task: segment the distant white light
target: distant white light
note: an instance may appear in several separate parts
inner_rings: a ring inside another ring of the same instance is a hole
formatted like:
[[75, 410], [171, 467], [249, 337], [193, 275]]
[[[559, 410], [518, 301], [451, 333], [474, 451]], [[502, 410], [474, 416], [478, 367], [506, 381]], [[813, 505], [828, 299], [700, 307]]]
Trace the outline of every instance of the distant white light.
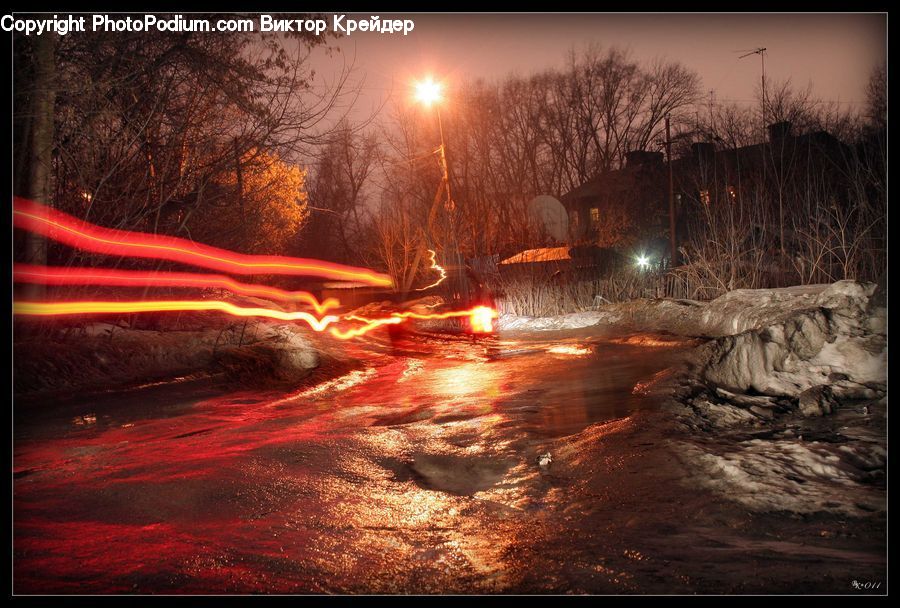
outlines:
[[636, 261], [637, 265], [640, 270], [647, 270], [650, 266], [650, 260], [648, 256], [642, 254], [637, 256], [637, 260]]

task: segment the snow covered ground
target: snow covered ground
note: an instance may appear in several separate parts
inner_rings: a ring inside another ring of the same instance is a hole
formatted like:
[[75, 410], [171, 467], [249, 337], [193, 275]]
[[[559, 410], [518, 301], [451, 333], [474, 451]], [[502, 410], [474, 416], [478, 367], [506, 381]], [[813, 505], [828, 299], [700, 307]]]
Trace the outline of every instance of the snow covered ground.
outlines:
[[[673, 441], [681, 458], [696, 472], [695, 481], [753, 510], [785, 510], [801, 513], [825, 511], [847, 515], [884, 514], [887, 388], [886, 377], [886, 311], [873, 285], [844, 281], [833, 284], [762, 290], [737, 290], [708, 303], [680, 300], [638, 300], [551, 318], [501, 317], [497, 323], [501, 332], [530, 332], [590, 328], [645, 341], [647, 347], [662, 347], [667, 333], [675, 344], [687, 338], [703, 338], [684, 368], [661, 374], [640, 391], [668, 391], [671, 396], [665, 407], [678, 430]], [[201, 371], [219, 373], [245, 384], [299, 381], [318, 365], [322, 349], [304, 328], [292, 324], [250, 321], [246, 324], [200, 316], [183, 318], [178, 328], [139, 329], [97, 322], [50, 339], [15, 342], [15, 394], [41, 395], [161, 379]], [[418, 302], [427, 311], [433, 302]]]
[[609, 305], [597, 310], [551, 318], [501, 317], [500, 329], [538, 331], [595, 327], [638, 332], [662, 332], [709, 339], [695, 351], [687, 368], [666, 376], [656, 389], [673, 391], [667, 407], [682, 431], [676, 442], [679, 455], [696, 473], [694, 481], [752, 509], [761, 511], [828, 512], [858, 516], [885, 512], [886, 430], [886, 311], [873, 285], [844, 280], [833, 284], [774, 289], [733, 291], [709, 303], [680, 300], [641, 300]]
[[39, 339], [14, 340], [14, 389], [16, 394], [34, 396], [61, 391], [106, 389], [127, 384], [169, 379], [181, 375], [220, 373], [234, 380], [251, 384], [266, 381], [296, 381], [318, 365], [319, 355], [303, 329], [292, 323], [249, 322], [231, 323], [220, 318], [200, 315], [181, 320], [179, 328], [140, 329], [108, 323], [93, 323]]
[[499, 329], [503, 331], [535, 331], [577, 329], [604, 324], [615, 324], [621, 320], [622, 315], [615, 311], [585, 311], [552, 317], [538, 317], [518, 316], [509, 314], [503, 315], [497, 321]]

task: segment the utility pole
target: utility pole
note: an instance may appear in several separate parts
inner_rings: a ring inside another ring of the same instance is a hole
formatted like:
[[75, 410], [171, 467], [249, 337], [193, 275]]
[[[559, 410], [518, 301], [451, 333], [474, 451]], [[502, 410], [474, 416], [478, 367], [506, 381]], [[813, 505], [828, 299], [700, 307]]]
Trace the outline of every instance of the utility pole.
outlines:
[[666, 151], [668, 164], [669, 178], [669, 202], [670, 236], [671, 257], [670, 258], [670, 267], [676, 266], [676, 258], [677, 252], [676, 248], [675, 221], [674, 187], [672, 159], [671, 152], [670, 119], [668, 113], [665, 118], [666, 142]]
[[[468, 301], [468, 283], [465, 272], [465, 263], [460, 251], [455, 222], [455, 206], [451, 191], [451, 178], [444, 136], [440, 107], [438, 104], [437, 111], [438, 126], [441, 141], [439, 149], [443, 183], [439, 187], [429, 218], [429, 230], [430, 230], [439, 200], [440, 192], [443, 187], [446, 191], [446, 197], [445, 210], [447, 211], [450, 245], [452, 249], [452, 258], [456, 271], [456, 281], [458, 289], [453, 295], [454, 299], [457, 297], [466, 302]], [[416, 84], [417, 91], [416, 98], [427, 107], [441, 100], [441, 86], [429, 79]], [[455, 282], [451, 279], [451, 285]]]
[[235, 168], [237, 194], [240, 212], [242, 227], [242, 234], [244, 242], [242, 245], [246, 246], [247, 236], [247, 222], [244, 196], [243, 177], [243, 173], [241, 161], [241, 156], [238, 139], [235, 137], [233, 140], [233, 149]]
[[452, 198], [449, 167], [446, 150], [440, 109], [438, 106], [437, 113], [441, 145], [439, 149], [447, 200], [445, 206], [448, 217], [453, 254], [453, 260], [456, 271], [457, 293], [464, 304], [469, 305], [469, 286], [465, 271], [465, 260], [460, 250], [455, 220], [455, 204]]
[[[765, 53], [767, 49], [763, 46], [741, 55], [739, 59], [755, 54], [759, 54], [761, 61], [761, 94], [762, 116], [762, 144], [760, 148], [762, 152], [762, 183], [765, 188], [767, 173], [767, 160], [766, 153], [767, 147], [765, 143], [767, 138], [766, 128], [767, 126], [767, 118], [766, 113], [767, 107], [766, 100], [767, 96], [766, 91], [765, 68]], [[785, 254], [783, 209], [780, 197], [779, 200], [779, 233], [780, 252], [783, 258]]]
[[754, 54], [759, 54], [761, 61], [761, 96], [762, 112], [761, 116], [762, 120], [763, 137], [765, 138], [766, 119], [766, 92], [765, 69], [765, 53], [767, 49], [764, 47], [759, 47], [742, 55], [737, 59], [742, 59]]
[[440, 139], [440, 158], [442, 166], [443, 178], [446, 189], [447, 200], [445, 204], [445, 207], [448, 212], [453, 210], [454, 205], [452, 200], [449, 173], [449, 169], [447, 161], [446, 150], [444, 139], [441, 116], [439, 107], [438, 106], [437, 111]]

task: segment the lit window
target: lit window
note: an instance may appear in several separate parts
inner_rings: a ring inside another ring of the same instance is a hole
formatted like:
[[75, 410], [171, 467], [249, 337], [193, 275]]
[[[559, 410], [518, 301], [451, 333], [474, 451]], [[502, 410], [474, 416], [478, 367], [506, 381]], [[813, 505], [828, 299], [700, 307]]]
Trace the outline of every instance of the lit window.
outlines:
[[726, 189], [728, 194], [729, 200], [733, 202], [736, 201], [736, 190], [734, 186], [729, 185]]
[[598, 208], [591, 208], [590, 213], [591, 225], [595, 227], [599, 225], [600, 221], [600, 214]]
[[710, 202], [710, 198], [709, 191], [707, 190], [701, 190], [700, 193], [700, 199], [703, 204], [708, 205]]

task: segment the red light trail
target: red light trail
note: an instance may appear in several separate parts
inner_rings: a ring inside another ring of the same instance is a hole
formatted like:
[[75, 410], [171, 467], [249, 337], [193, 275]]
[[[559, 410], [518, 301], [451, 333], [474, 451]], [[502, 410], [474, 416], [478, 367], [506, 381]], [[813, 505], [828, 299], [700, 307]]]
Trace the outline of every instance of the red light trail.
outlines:
[[157, 259], [183, 263], [236, 274], [287, 274], [313, 276], [337, 280], [362, 282], [368, 285], [389, 287], [393, 284], [389, 276], [366, 269], [348, 266], [312, 259], [242, 254], [192, 242], [181, 238], [105, 228], [88, 223], [56, 210], [16, 196], [14, 200], [14, 226], [52, 239], [73, 247], [102, 254]]
[[263, 285], [241, 283], [227, 276], [186, 272], [167, 272], [74, 267], [48, 267], [16, 263], [14, 267], [13, 274], [14, 282], [53, 285], [93, 285], [139, 287], [170, 287], [221, 288], [240, 295], [266, 297], [279, 301], [302, 302], [313, 307], [318, 315], [340, 305], [339, 301], [333, 298], [329, 298], [320, 303], [313, 294], [303, 291], [288, 291]]
[[[104, 228], [90, 224], [48, 207], [20, 198], [14, 198], [14, 226], [77, 248], [103, 254], [167, 260], [240, 274], [293, 274], [315, 276], [339, 280], [352, 280], [378, 286], [392, 286], [389, 276], [374, 271], [316, 260], [278, 256], [245, 255], [191, 242], [180, 238]], [[84, 301], [14, 301], [13, 314], [28, 316], [55, 316], [87, 314], [186, 311], [219, 311], [236, 317], [264, 317], [287, 321], [302, 321], [318, 332], [329, 330], [334, 337], [345, 340], [363, 335], [380, 326], [402, 323], [410, 319], [443, 319], [468, 317], [472, 333], [492, 333], [497, 311], [480, 305], [470, 310], [423, 314], [410, 311], [392, 313], [387, 317], [371, 319], [350, 315], [343, 317], [331, 314], [320, 318], [304, 311], [289, 312], [263, 307], [243, 307], [221, 300], [165, 300], [109, 301], [88, 300]], [[109, 286], [222, 288], [237, 294], [263, 296], [277, 300], [301, 302], [311, 305], [319, 315], [341, 304], [331, 297], [320, 304], [311, 292], [287, 291], [265, 285], [239, 283], [227, 276], [186, 272], [167, 272], [97, 268], [64, 268], [14, 264], [14, 282], [60, 285], [104, 285]], [[436, 263], [436, 252], [430, 250], [433, 268], [442, 274], [438, 281], [420, 290], [436, 286], [446, 278], [446, 271]], [[342, 320], [360, 322], [364, 325], [344, 330], [329, 326]]]
[[[361, 336], [378, 327], [385, 325], [404, 323], [405, 319], [397, 317], [388, 317], [372, 320], [365, 320], [366, 324], [360, 327], [351, 329], [344, 331], [337, 328], [331, 328], [330, 333], [340, 339], [345, 340]], [[349, 320], [362, 320], [362, 318], [350, 316], [345, 318]]]

